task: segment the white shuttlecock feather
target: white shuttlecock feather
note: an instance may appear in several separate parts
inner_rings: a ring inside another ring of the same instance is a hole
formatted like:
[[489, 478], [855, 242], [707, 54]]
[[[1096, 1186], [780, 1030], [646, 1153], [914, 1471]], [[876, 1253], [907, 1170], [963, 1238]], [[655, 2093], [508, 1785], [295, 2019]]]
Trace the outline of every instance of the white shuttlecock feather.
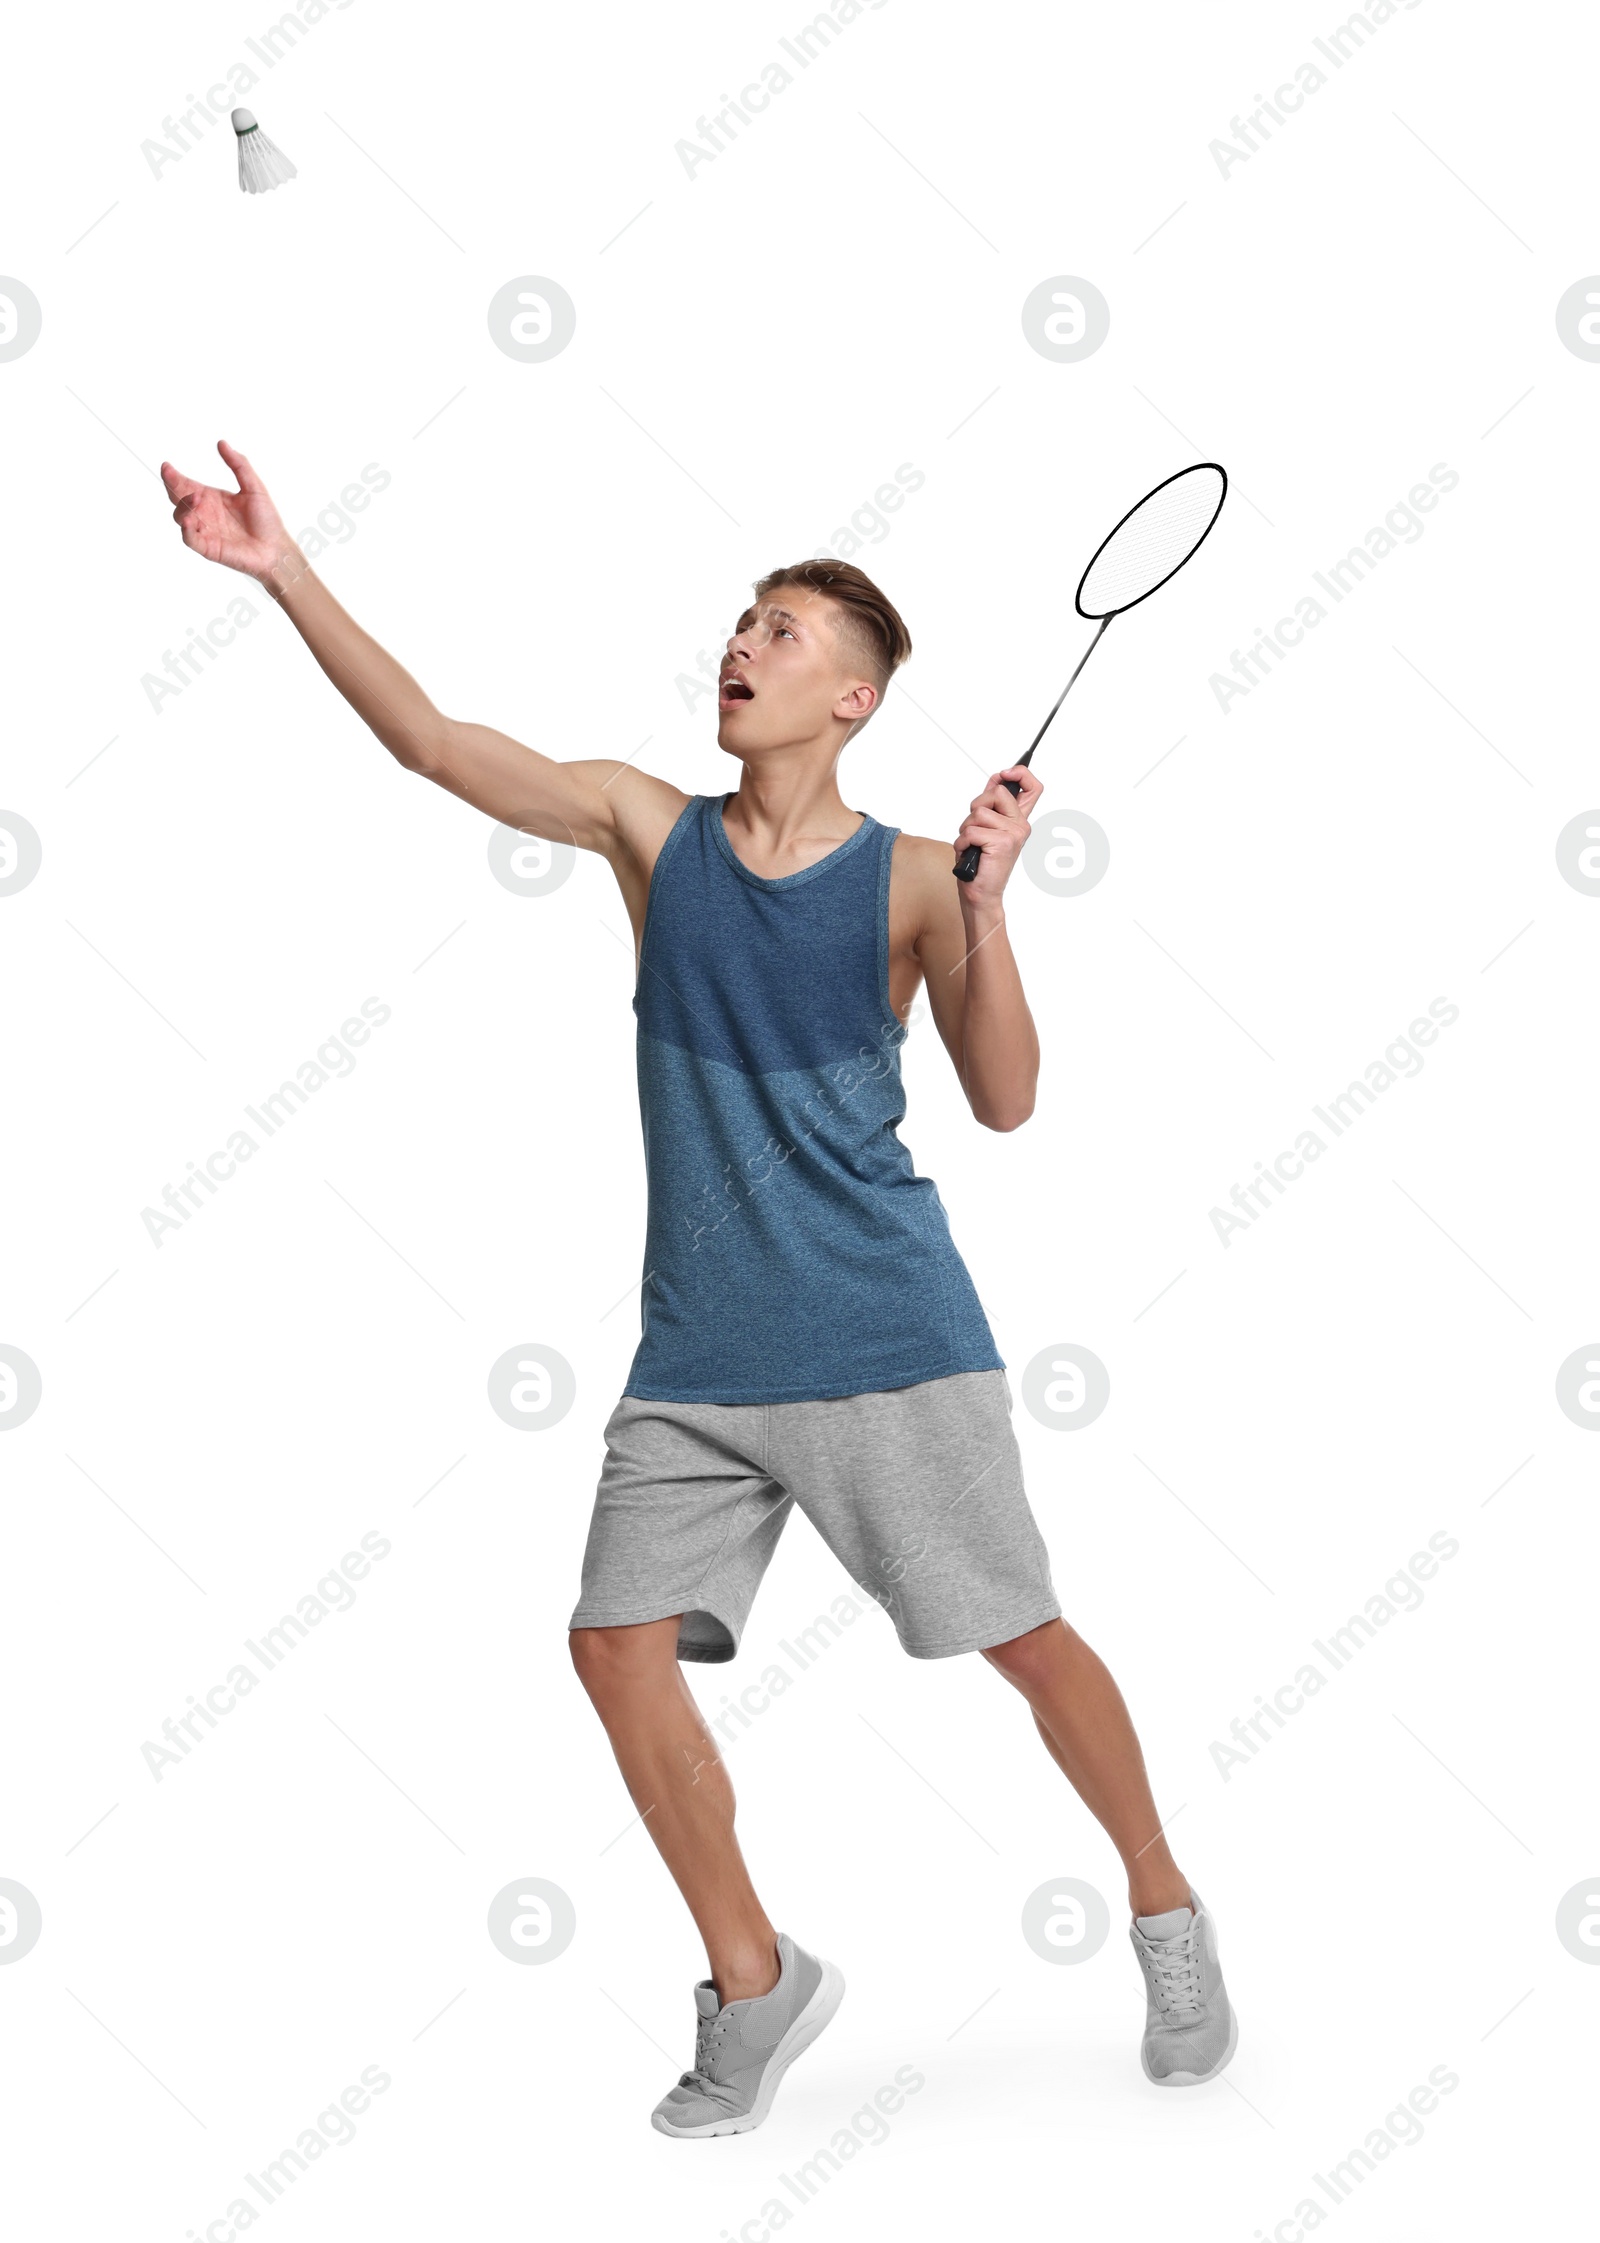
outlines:
[[253, 114], [244, 107], [232, 111], [232, 123], [238, 139], [238, 175], [241, 190], [252, 194], [266, 192], [297, 175], [297, 167], [261, 130]]

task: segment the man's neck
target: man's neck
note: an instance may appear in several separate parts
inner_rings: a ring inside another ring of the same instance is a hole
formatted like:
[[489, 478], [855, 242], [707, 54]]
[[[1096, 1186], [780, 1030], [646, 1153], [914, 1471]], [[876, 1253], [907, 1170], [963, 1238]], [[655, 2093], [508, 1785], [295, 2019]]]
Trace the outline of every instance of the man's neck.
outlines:
[[837, 786], [837, 751], [825, 751], [823, 757], [816, 754], [763, 758], [760, 769], [742, 765], [739, 787], [723, 804], [723, 824], [742, 862], [763, 877], [780, 877], [805, 868], [831, 852], [859, 828], [863, 815], [845, 806]]

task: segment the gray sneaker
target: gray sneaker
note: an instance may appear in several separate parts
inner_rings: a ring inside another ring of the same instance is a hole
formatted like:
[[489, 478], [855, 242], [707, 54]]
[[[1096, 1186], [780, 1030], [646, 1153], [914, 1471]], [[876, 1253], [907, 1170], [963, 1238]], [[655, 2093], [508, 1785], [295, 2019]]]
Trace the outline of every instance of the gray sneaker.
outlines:
[[765, 2120], [785, 2071], [831, 2020], [845, 1992], [839, 1968], [799, 1948], [786, 1933], [776, 1938], [781, 1968], [778, 1984], [765, 1995], [738, 2000], [720, 2008], [713, 1983], [704, 1980], [693, 1989], [699, 2021], [694, 2066], [653, 2110], [652, 2125], [658, 2132], [679, 2137], [715, 2136], [752, 2130]]
[[1237, 2042], [1237, 2023], [1221, 1975], [1214, 1922], [1191, 1887], [1189, 1907], [1135, 1919], [1129, 1933], [1147, 1983], [1147, 2016], [1140, 2057], [1145, 2075], [1157, 2086], [1187, 2086], [1213, 2079], [1231, 2059]]

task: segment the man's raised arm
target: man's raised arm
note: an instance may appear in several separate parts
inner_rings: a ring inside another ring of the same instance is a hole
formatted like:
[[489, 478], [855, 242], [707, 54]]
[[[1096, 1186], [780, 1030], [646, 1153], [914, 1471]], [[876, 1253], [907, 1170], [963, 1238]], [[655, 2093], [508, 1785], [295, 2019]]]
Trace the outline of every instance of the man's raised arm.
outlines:
[[556, 761], [491, 728], [446, 718], [413, 677], [346, 612], [285, 529], [273, 502], [245, 455], [224, 441], [217, 448], [240, 486], [235, 494], [197, 483], [165, 461], [160, 468], [185, 544], [205, 559], [250, 575], [280, 605], [330, 681], [403, 768], [434, 780], [492, 818], [536, 835], [613, 856], [620, 841], [653, 861], [655, 845], [689, 797], [669, 783], [630, 769], [628, 786], [613, 793], [608, 783], [626, 766], [612, 760]]

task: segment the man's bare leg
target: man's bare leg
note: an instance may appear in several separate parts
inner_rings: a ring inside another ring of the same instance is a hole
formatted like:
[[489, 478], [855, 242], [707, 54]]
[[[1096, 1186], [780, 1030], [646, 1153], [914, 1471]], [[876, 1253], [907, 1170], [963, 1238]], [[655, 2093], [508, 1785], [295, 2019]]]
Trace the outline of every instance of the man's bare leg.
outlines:
[[574, 1665], [607, 1731], [625, 1783], [705, 1942], [712, 1981], [722, 2004], [770, 1992], [780, 1977], [775, 1931], [755, 1893], [734, 1832], [735, 1800], [724, 1763], [683, 1677], [676, 1655], [679, 1617], [635, 1625], [577, 1628], [569, 1635]]
[[1150, 1916], [1190, 1905], [1190, 1884], [1175, 1864], [1161, 1831], [1139, 1743], [1120, 1690], [1099, 1656], [1062, 1620], [1052, 1620], [1020, 1637], [986, 1649], [982, 1655], [1026, 1698], [1047, 1748], [1117, 1848], [1127, 1870], [1130, 1907], [1136, 1916]]

